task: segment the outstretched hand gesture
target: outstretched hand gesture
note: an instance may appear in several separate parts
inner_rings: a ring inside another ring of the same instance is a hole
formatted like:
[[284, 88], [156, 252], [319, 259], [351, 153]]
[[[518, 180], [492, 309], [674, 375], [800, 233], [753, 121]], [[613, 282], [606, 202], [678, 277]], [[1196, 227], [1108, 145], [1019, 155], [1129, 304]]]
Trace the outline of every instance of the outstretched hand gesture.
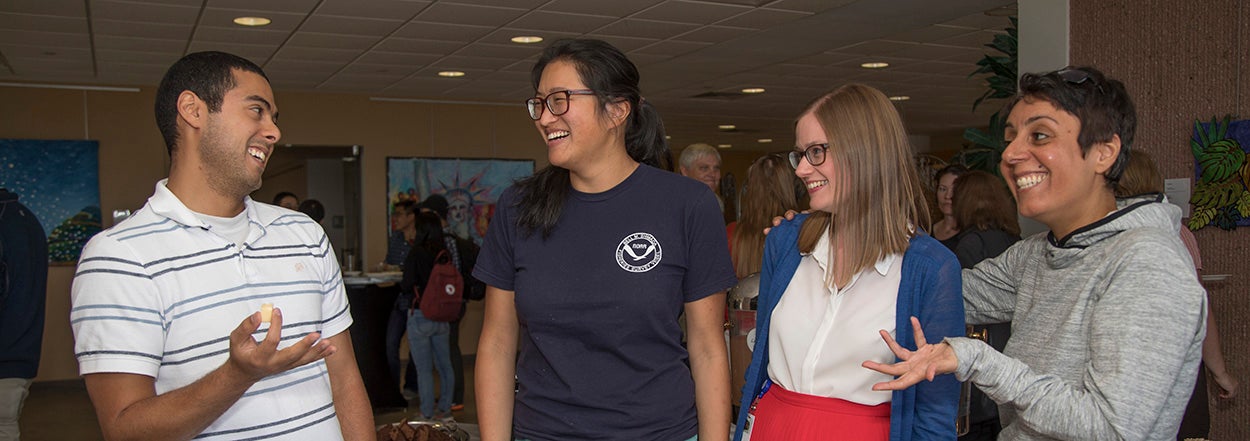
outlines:
[[891, 351], [902, 361], [894, 364], [883, 364], [867, 360], [861, 365], [866, 368], [896, 377], [893, 381], [875, 383], [871, 389], [876, 391], [905, 389], [924, 380], [932, 381], [936, 375], [954, 372], [958, 367], [958, 360], [952, 348], [947, 343], [928, 344], [918, 319], [911, 317], [917, 349], [913, 351], [903, 348], [884, 330], [879, 331]]
[[294, 345], [281, 350], [276, 349], [281, 339], [282, 317], [280, 309], [274, 308], [272, 314], [270, 325], [264, 339], [258, 342], [251, 336], [261, 325], [260, 312], [256, 312], [245, 319], [230, 335], [230, 354], [227, 364], [253, 382], [258, 381], [268, 376], [282, 372], [319, 360], [335, 353], [337, 348], [325, 340], [320, 340], [320, 333], [314, 332], [307, 335]]

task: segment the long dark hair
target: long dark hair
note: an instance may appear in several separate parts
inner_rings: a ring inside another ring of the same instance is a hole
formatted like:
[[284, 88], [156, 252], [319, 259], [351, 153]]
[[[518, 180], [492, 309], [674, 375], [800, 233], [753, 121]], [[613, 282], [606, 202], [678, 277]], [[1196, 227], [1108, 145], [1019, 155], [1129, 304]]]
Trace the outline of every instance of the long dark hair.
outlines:
[[[618, 49], [606, 42], [592, 39], [563, 39], [554, 42], [546, 48], [533, 68], [531, 77], [533, 86], [537, 91], [544, 70], [551, 62], [563, 60], [574, 65], [582, 82], [594, 92], [599, 103], [623, 100], [629, 103], [631, 112], [624, 129], [626, 151], [633, 160], [657, 168], [671, 167], [671, 156], [664, 132], [663, 123], [656, 109], [642, 97], [639, 87], [640, 75], [635, 65]], [[519, 223], [525, 235], [541, 230], [544, 238], [548, 237], [559, 219], [563, 205], [571, 187], [569, 170], [553, 165], [549, 165], [533, 175], [517, 182], [520, 214]], [[602, 105], [597, 105], [597, 112], [604, 112]]]
[[416, 231], [413, 242], [415, 246], [420, 246], [435, 255], [440, 251], [446, 249], [444, 234], [442, 228], [442, 220], [434, 212], [421, 212], [416, 214], [414, 225]]

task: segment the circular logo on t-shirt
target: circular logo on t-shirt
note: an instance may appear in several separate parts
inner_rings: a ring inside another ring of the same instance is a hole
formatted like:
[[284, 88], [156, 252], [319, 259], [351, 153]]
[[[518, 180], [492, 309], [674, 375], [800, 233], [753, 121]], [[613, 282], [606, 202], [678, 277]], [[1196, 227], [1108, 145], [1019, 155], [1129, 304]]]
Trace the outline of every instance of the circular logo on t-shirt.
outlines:
[[657, 266], [662, 257], [662, 250], [658, 241], [651, 234], [639, 232], [631, 234], [624, 238], [616, 248], [615, 255], [618, 266], [627, 271], [637, 273], [647, 272]]

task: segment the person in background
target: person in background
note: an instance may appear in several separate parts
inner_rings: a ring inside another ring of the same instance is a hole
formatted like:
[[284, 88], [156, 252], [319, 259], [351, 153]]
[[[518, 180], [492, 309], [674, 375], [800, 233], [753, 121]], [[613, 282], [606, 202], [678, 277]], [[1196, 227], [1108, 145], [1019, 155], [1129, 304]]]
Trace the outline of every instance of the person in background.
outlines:
[[[411, 299], [407, 320], [407, 332], [411, 357], [415, 366], [418, 383], [419, 407], [423, 420], [454, 421], [451, 412], [454, 384], [454, 378], [449, 345], [450, 323], [428, 320], [420, 310], [420, 297], [429, 279], [439, 253], [447, 250], [444, 239], [442, 221], [434, 213], [420, 211], [416, 216], [416, 234], [413, 245], [403, 265], [403, 278], [400, 284], [401, 291]], [[432, 368], [438, 371], [440, 391], [436, 404]]]
[[[353, 323], [337, 260], [322, 228], [302, 214], [255, 202], [248, 195], [260, 187], [265, 167], [281, 134], [276, 124], [278, 109], [269, 83], [260, 67], [240, 57], [220, 52], [198, 52], [184, 56], [167, 71], [156, 92], [156, 119], [170, 155], [169, 178], [159, 181], [146, 205], [128, 219], [91, 238], [82, 253], [72, 285], [70, 317], [79, 367], [105, 439], [189, 440], [194, 438], [292, 440], [369, 440], [375, 437], [374, 419], [356, 361], [348, 328]], [[267, 324], [261, 310], [267, 302], [273, 307]]]
[[[419, 209], [423, 212], [429, 212], [438, 216], [442, 223], [443, 239], [454, 265], [461, 274], [465, 286], [463, 300], [483, 300], [485, 285], [476, 279], [471, 274], [479, 253], [479, 248], [473, 241], [453, 235], [448, 222], [449, 202], [441, 195], [433, 194], [420, 204]], [[459, 411], [464, 409], [464, 379], [463, 358], [460, 347], [460, 325], [466, 310], [462, 304], [458, 320], [450, 323], [450, 358], [455, 380], [451, 410]]]
[[765, 241], [764, 228], [770, 226], [771, 219], [790, 210], [799, 210], [799, 198], [797, 192], [798, 182], [785, 154], [774, 153], [760, 157], [749, 168], [743, 186], [741, 219], [726, 226], [731, 256], [737, 277], [741, 279], [760, 270]]
[[719, 151], [711, 145], [703, 143], [696, 143], [688, 146], [682, 151], [679, 160], [679, 170], [681, 175], [694, 179], [708, 186], [716, 196], [723, 210], [723, 203], [720, 199], [719, 190], [722, 160]]
[[1177, 233], [1180, 226], [1180, 209], [1157, 198], [1118, 209], [1113, 190], [1129, 159], [1136, 127], [1135, 107], [1123, 84], [1090, 67], [1068, 68], [1052, 72], [1022, 75], [1017, 96], [1007, 107], [1006, 142], [999, 169], [1017, 200], [1019, 214], [1045, 224], [1050, 231], [1021, 240], [1001, 255], [963, 271], [964, 301], [969, 324], [1012, 322], [1012, 337], [1001, 354], [981, 340], [949, 337], [924, 343], [925, 332], [916, 329], [917, 350], [892, 345], [899, 364], [868, 362], [864, 365], [897, 378], [873, 387], [890, 390], [903, 389], [939, 374], [954, 372], [961, 381], [970, 381], [998, 403], [1003, 428], [998, 440], [1091, 439], [1173, 440], [1193, 388], [1205, 333], [1206, 297]]
[[19, 195], [0, 187], [0, 441], [15, 441], [20, 439], [19, 418], [33, 378], [37, 375], [40, 360], [45, 314], [48, 255], [46, 235], [40, 223], [32, 212], [19, 201]]
[[[397, 386], [402, 384], [401, 391], [406, 397], [418, 397], [417, 388], [418, 381], [412, 360], [409, 358], [408, 369], [401, 374], [400, 348], [402, 340], [406, 333], [409, 311], [414, 294], [411, 290], [401, 290], [394, 303], [387, 322], [386, 345], [388, 367], [391, 378], [395, 379]], [[396, 230], [391, 235], [391, 241], [388, 245], [387, 268], [400, 269], [416, 239], [417, 233], [416, 219], [419, 211], [416, 201], [404, 199], [396, 203], [392, 215], [396, 220]], [[402, 248], [402, 255], [394, 265], [391, 253], [399, 253]]]
[[290, 192], [282, 191], [274, 196], [272, 204], [278, 206], [288, 209], [298, 211], [300, 201], [296, 195]]
[[[1220, 389], [1219, 398], [1230, 399], [1236, 395], [1239, 382], [1228, 370], [1222, 351], [1219, 333], [1215, 321], [1212, 303], [1207, 302], [1206, 334], [1202, 347], [1202, 357], [1193, 393], [1186, 407], [1177, 436], [1178, 440], [1195, 438], [1204, 439], [1209, 438], [1210, 422], [1206, 376], [1208, 371]], [[1157, 198], [1164, 192], [1164, 179], [1151, 155], [1143, 151], [1134, 151], [1116, 188], [1117, 204], [1123, 206]], [[1192, 259], [1197, 274], [1201, 276], [1202, 262], [1196, 239], [1188, 229], [1181, 225], [1179, 229], [1180, 237]]]
[[324, 205], [318, 199], [307, 199], [299, 203], [297, 211], [304, 213], [315, 222], [319, 223], [324, 219], [325, 213]]
[[876, 390], [873, 385], [893, 378], [862, 367], [865, 359], [892, 363], [896, 358], [881, 337], [896, 334], [902, 346], [924, 345], [924, 339], [910, 340], [912, 324], [933, 336], [964, 336], [958, 261], [951, 252], [923, 231], [931, 223], [906, 133], [895, 106], [882, 92], [862, 84], [848, 84], [817, 98], [802, 111], [796, 123], [796, 147], [789, 157], [796, 174], [806, 185], [813, 214], [798, 216], [773, 228], [766, 239], [756, 315], [756, 340], [751, 364], [747, 371], [734, 439], [769, 440], [881, 440], [954, 439], [960, 386], [952, 375], [893, 392]]
[[[975, 170], [963, 173], [954, 181], [950, 212], [961, 231], [950, 240], [962, 268], [969, 269], [986, 259], [995, 257], [1020, 240], [1020, 231], [1015, 204], [1007, 187], [1001, 178], [983, 171]], [[962, 441], [994, 441], [1001, 430], [997, 404], [974, 385], [970, 393], [969, 432], [958, 439]], [[978, 334], [997, 351], [1003, 351], [1011, 333], [1011, 322], [974, 325], [972, 331]]]
[[953, 239], [960, 231], [960, 227], [953, 214], [952, 207], [952, 199], [954, 194], [955, 180], [964, 173], [968, 172], [967, 168], [959, 164], [951, 164], [939, 170], [935, 176], [936, 186], [935, 194], [937, 201], [937, 206], [942, 216], [940, 220], [934, 223], [932, 236], [953, 250], [955, 241]]
[[[728, 251], [722, 217], [707, 185], [656, 168], [668, 150], [659, 113], [640, 94], [638, 69], [620, 50], [598, 39], [557, 40], [544, 50], [531, 72], [535, 96], [525, 101], [530, 115], [547, 146], [549, 166], [513, 185], [501, 195], [473, 275], [486, 283], [485, 316], [475, 371], [478, 414], [484, 441], [574, 439], [683, 441], [727, 439], [729, 423], [729, 367], [723, 336], [725, 291], [736, 283]], [[685, 312], [690, 346], [682, 347], [678, 317]]]

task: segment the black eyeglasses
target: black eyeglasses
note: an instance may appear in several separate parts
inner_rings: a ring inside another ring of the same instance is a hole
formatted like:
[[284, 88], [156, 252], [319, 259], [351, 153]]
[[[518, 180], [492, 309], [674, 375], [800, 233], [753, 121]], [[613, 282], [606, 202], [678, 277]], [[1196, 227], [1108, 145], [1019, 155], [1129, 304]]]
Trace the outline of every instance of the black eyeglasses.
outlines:
[[544, 106], [554, 116], [564, 115], [569, 110], [569, 98], [573, 95], [595, 95], [594, 90], [584, 89], [578, 90], [566, 90], [556, 91], [549, 94], [544, 98], [529, 98], [525, 102], [529, 115], [533, 120], [539, 120], [542, 116]]
[[815, 144], [808, 147], [802, 151], [793, 151], [789, 152], [788, 157], [791, 166], [796, 169], [802, 159], [806, 158], [807, 162], [813, 166], [817, 166], [823, 163], [826, 158], [826, 153], [830, 144], [824, 143], [822, 144]]

